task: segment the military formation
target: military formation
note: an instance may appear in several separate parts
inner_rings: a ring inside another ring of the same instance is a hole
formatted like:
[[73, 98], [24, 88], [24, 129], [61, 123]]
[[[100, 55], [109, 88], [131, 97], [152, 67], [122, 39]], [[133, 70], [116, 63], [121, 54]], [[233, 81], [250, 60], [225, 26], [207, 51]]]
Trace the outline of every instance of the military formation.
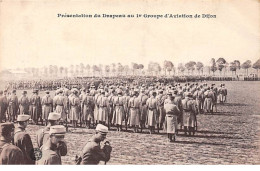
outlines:
[[[39, 97], [39, 90], [34, 89], [31, 97], [27, 97], [27, 91], [23, 91], [22, 95], [18, 98], [16, 94], [16, 90], [8, 91], [0, 91], [0, 104], [1, 140], [0, 149], [2, 149], [0, 160], [0, 164], [11, 164], [9, 163], [21, 164], [15, 157], [12, 159], [5, 159], [12, 157], [8, 152], [14, 150], [17, 156], [23, 156], [23, 164], [62, 164], [61, 157], [67, 155], [67, 147], [64, 138], [66, 132], [79, 128], [96, 129], [96, 133], [89, 141], [83, 149], [81, 155], [76, 159], [77, 164], [98, 164], [100, 160], [106, 162], [110, 159], [111, 147], [107, 142], [102, 145], [108, 131], [115, 128], [118, 132], [130, 129], [133, 133], [143, 132], [147, 130], [150, 134], [159, 133], [163, 130], [167, 132], [169, 142], [174, 142], [181, 129], [186, 136], [192, 136], [196, 133], [197, 127], [197, 114], [217, 112], [217, 105], [227, 102], [227, 90], [224, 84], [217, 85], [213, 84], [209, 85], [205, 82], [181, 83], [172, 82], [172, 83], [130, 83], [125, 82], [121, 83], [106, 83], [102, 82], [98, 84], [90, 83], [86, 86], [79, 87], [75, 86], [70, 88], [64, 85], [55, 89], [55, 96], [51, 96], [50, 90], [46, 90], [44, 96]], [[37, 146], [42, 152], [41, 160], [37, 160], [36, 153], [32, 145], [30, 137], [25, 131], [27, 124], [45, 125], [46, 127], [37, 132]], [[14, 122], [17, 123], [17, 127], [14, 131]], [[11, 138], [14, 133], [14, 141], [11, 143]]]

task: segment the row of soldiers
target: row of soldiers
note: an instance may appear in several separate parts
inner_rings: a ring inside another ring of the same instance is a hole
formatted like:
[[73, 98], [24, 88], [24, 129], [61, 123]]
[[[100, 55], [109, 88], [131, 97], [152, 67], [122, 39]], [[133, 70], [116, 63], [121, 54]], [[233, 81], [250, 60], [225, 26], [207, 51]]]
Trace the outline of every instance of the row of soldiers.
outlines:
[[46, 91], [44, 96], [40, 98], [38, 90], [33, 90], [33, 95], [27, 98], [27, 92], [23, 91], [22, 95], [19, 100], [14, 89], [11, 95], [7, 97], [6, 92], [0, 91], [0, 102], [1, 110], [0, 121], [15, 121], [19, 114], [30, 114], [32, 123], [37, 124], [41, 121], [41, 124], [47, 124], [47, 119], [50, 112], [54, 111], [61, 114], [61, 118], [60, 122], [66, 126], [70, 122], [73, 127], [82, 126], [90, 128], [100, 123], [109, 126], [116, 126], [118, 131], [121, 131], [124, 125], [126, 131], [128, 127], [133, 127], [135, 133], [148, 127], [150, 133], [155, 132], [155, 126], [158, 132], [165, 124], [166, 111], [164, 105], [171, 96], [175, 98], [174, 102], [177, 106], [180, 112], [178, 119], [180, 129], [184, 128], [185, 134], [189, 129], [184, 125], [186, 118], [184, 114], [186, 109], [184, 101], [187, 96], [194, 101], [196, 114], [205, 112], [212, 113], [214, 108], [216, 109], [217, 99], [221, 103], [226, 102], [227, 92], [224, 83], [217, 87], [213, 83], [210, 87], [205, 83], [200, 85], [197, 83], [187, 83], [183, 85], [178, 84], [159, 85], [161, 86], [149, 85], [134, 86], [122, 85], [117, 86], [109, 85], [99, 85], [98, 90], [93, 84], [87, 89], [83, 87], [80, 91], [74, 87], [70, 90], [65, 87], [57, 89], [54, 97], [50, 97], [50, 91]]
[[[26, 128], [28, 124], [30, 116], [23, 114], [18, 116], [17, 121], [16, 129], [14, 123], [9, 122], [1, 123], [0, 126], [0, 164], [7, 165], [21, 164], [32, 165], [36, 164], [41, 165], [58, 165], [62, 164], [61, 156], [65, 156], [68, 150], [65, 139], [66, 130], [64, 126], [58, 124], [61, 115], [58, 113], [51, 112], [48, 118], [48, 125], [44, 128], [37, 131], [36, 134], [37, 148], [34, 148], [31, 138], [28, 132], [26, 132]], [[83, 147], [82, 152], [78, 158], [77, 156], [76, 164], [97, 164], [101, 161], [109, 161], [112, 148], [109, 142], [106, 142], [100, 145], [106, 138], [106, 134], [108, 133], [108, 129], [106, 126], [98, 124], [96, 128], [96, 132], [91, 139], [88, 140], [87, 144]]]

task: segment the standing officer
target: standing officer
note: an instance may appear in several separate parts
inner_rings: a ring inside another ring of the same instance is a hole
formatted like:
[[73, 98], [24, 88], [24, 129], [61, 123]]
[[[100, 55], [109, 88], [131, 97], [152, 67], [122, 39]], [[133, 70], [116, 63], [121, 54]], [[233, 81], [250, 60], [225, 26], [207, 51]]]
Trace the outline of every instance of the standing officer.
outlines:
[[83, 151], [81, 156], [82, 161], [80, 163], [83, 165], [94, 165], [99, 164], [100, 161], [104, 161], [106, 162], [110, 160], [110, 156], [112, 149], [113, 148], [109, 145], [104, 144], [104, 146], [101, 146], [100, 143], [106, 139], [106, 136], [108, 132], [108, 127], [104, 126], [105, 125], [98, 124], [96, 128], [96, 132], [93, 136], [87, 143], [83, 149]]
[[27, 91], [23, 91], [23, 92], [20, 98], [19, 99], [18, 104], [19, 102], [19, 106], [20, 114], [28, 114], [29, 112], [29, 100], [27, 96], [25, 95], [27, 95]]
[[0, 126], [0, 165], [15, 165], [24, 164], [23, 159], [24, 158], [21, 149], [20, 149], [14, 145], [11, 144], [14, 134], [14, 128], [15, 128], [13, 123], [5, 122], [7, 123], [1, 123]]
[[[61, 115], [59, 113], [51, 112], [48, 117], [48, 125], [44, 128], [39, 130], [36, 134], [36, 139], [38, 148], [39, 148], [48, 140], [50, 136], [49, 135], [50, 127], [53, 126], [57, 125], [59, 124], [59, 120], [61, 117]], [[58, 148], [57, 147], [57, 151], [61, 156], [65, 156], [67, 153], [67, 146], [65, 142], [60, 142]]]
[[23, 153], [23, 158], [24, 164], [35, 164], [35, 157], [33, 156], [34, 152], [33, 150], [33, 146], [30, 135], [25, 131], [26, 127], [27, 127], [30, 116], [28, 115], [22, 114], [24, 115], [18, 115], [17, 119], [18, 125], [14, 133], [14, 145], [15, 145], [21, 149]]
[[61, 165], [62, 163], [60, 154], [59, 154], [57, 149], [58, 149], [60, 142], [64, 142], [65, 132], [66, 134], [66, 128], [62, 125], [56, 125], [50, 127], [49, 136], [50, 136], [46, 142], [45, 142], [41, 148], [42, 152], [42, 158], [36, 163], [39, 165]]

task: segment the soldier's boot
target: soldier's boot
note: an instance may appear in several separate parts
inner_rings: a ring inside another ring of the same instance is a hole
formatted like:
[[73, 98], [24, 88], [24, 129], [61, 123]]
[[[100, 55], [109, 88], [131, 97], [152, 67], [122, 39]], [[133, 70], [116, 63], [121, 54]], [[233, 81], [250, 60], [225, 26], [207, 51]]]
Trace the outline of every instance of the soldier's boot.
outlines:
[[176, 136], [177, 135], [173, 134], [173, 142], [177, 141], [176, 140]]
[[120, 131], [122, 131], [122, 125], [120, 125]]
[[184, 134], [187, 135], [187, 128], [188, 127], [184, 126]]
[[195, 128], [193, 126], [192, 130], [193, 128], [192, 132], [193, 130], [193, 137], [195, 134]]
[[188, 128], [189, 136], [191, 136], [192, 128], [193, 127], [190, 127]]
[[157, 126], [157, 133], [159, 133], [160, 127], [158, 123]]

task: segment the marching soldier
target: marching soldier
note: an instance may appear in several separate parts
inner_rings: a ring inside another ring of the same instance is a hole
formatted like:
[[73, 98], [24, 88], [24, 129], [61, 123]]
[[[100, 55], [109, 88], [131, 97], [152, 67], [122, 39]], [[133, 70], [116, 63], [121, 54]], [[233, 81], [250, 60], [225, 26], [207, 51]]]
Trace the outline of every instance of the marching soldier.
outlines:
[[49, 91], [45, 91], [46, 95], [42, 97], [42, 102], [43, 110], [42, 108], [43, 114], [42, 118], [44, 119], [45, 123], [46, 126], [47, 124], [47, 122], [50, 111], [51, 113], [53, 108], [52, 106], [53, 104], [53, 100], [50, 96]]
[[14, 133], [14, 145], [15, 145], [20, 148], [23, 153], [23, 158], [24, 164], [28, 164], [31, 165], [35, 164], [34, 150], [33, 147], [32, 141], [30, 136], [25, 130], [28, 124], [28, 123], [30, 116], [25, 114], [21, 115], [18, 115], [17, 119], [18, 125]]
[[66, 134], [66, 128], [62, 125], [54, 125], [56, 126], [51, 126], [49, 132], [49, 137], [47, 141], [45, 142], [41, 148], [42, 152], [42, 158], [36, 163], [39, 165], [60, 165], [62, 164], [61, 157], [57, 149], [58, 149], [60, 142], [64, 142], [65, 132]]
[[108, 129], [106, 126], [99, 124], [98, 124], [96, 128], [96, 132], [93, 136], [87, 143], [83, 149], [79, 163], [83, 165], [94, 165], [99, 164], [100, 161], [104, 161], [107, 162], [110, 160], [110, 156], [112, 149], [112, 148], [109, 144], [109, 142], [105, 142], [105, 144], [103, 145], [101, 145], [101, 141], [102, 143], [106, 138], [107, 132], [108, 134]]
[[21, 149], [16, 146], [11, 144], [12, 140], [14, 136], [14, 128], [15, 128], [13, 123], [9, 123], [7, 122], [5, 123], [1, 123], [0, 126], [0, 165], [17, 165], [24, 164], [23, 157], [24, 159]]
[[126, 115], [124, 106], [125, 102], [124, 100], [125, 100], [123, 96], [122, 95], [122, 91], [123, 90], [119, 89], [117, 91], [117, 96], [113, 98], [113, 106], [114, 110], [112, 122], [117, 127], [117, 131], [122, 131], [122, 126], [123, 122], [125, 119]]
[[25, 95], [27, 95], [27, 91], [23, 91], [23, 92], [18, 102], [19, 104], [20, 115], [21, 114], [28, 114], [29, 112], [29, 105], [30, 105], [28, 97]]

